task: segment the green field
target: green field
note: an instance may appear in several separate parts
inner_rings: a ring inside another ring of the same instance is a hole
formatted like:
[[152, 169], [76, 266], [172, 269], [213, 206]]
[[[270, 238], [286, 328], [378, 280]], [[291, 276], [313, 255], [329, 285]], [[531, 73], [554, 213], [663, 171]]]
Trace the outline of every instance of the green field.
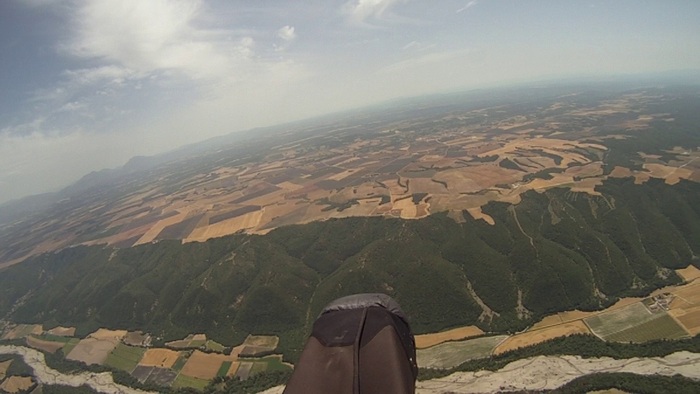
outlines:
[[259, 359], [267, 364], [267, 371], [286, 371], [291, 370], [291, 367], [283, 363], [279, 356], [269, 356]]
[[205, 344], [204, 345], [207, 350], [216, 352], [220, 353], [223, 353], [225, 349], [225, 346], [215, 341], [211, 340], [207, 340]]
[[173, 365], [171, 369], [177, 372], [178, 372], [183, 368], [186, 363], [188, 359], [188, 356], [182, 353]]
[[584, 319], [584, 321], [594, 334], [606, 340], [609, 340], [608, 336], [613, 335], [620, 332], [625, 331], [651, 320], [655, 319], [658, 315], [653, 314], [640, 302], [616, 310], [603, 313]]
[[39, 336], [33, 335], [35, 338], [47, 341], [64, 343], [68, 343], [75, 338], [69, 337], [60, 336], [49, 334], [44, 334]]
[[250, 375], [248, 376], [252, 376], [259, 373], [264, 372], [266, 371], [268, 367], [268, 363], [262, 362], [254, 362], [252, 367], [250, 371]]
[[658, 316], [653, 319], [632, 327], [607, 336], [605, 339], [609, 341], [622, 342], [643, 342], [661, 339], [679, 339], [688, 336], [687, 332], [671, 317], [665, 313], [654, 316]]
[[193, 388], [199, 390], [203, 390], [209, 383], [210, 381], [191, 377], [185, 375], [179, 374], [173, 383], [172, 388]]
[[128, 372], [132, 372], [143, 356], [146, 350], [145, 348], [135, 347], [119, 343], [115, 349], [109, 354], [105, 362], [105, 365]]
[[80, 339], [78, 338], [71, 338], [61, 350], [66, 357], [80, 341]]
[[231, 366], [232, 362], [230, 361], [227, 361], [223, 362], [218, 371], [216, 376], [218, 377], [222, 377], [226, 376]]
[[494, 348], [508, 336], [504, 335], [496, 336], [484, 337], [462, 341], [448, 342], [444, 343], [425, 349], [419, 349], [417, 352], [417, 360], [419, 367], [426, 368], [434, 368], [443, 369], [455, 367], [469, 360], [483, 358], [490, 356]]

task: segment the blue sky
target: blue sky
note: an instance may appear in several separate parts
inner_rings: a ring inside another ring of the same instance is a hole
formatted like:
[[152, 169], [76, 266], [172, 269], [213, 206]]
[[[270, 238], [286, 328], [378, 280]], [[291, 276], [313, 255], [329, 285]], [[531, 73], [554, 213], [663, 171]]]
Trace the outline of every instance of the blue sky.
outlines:
[[2, 0], [0, 10], [0, 201], [57, 189], [91, 171], [121, 165], [134, 155], [151, 155], [214, 136], [380, 102], [393, 98], [552, 78], [700, 69], [700, 1], [468, 0], [451, 1], [389, 0], [230, 1], [158, 0]]

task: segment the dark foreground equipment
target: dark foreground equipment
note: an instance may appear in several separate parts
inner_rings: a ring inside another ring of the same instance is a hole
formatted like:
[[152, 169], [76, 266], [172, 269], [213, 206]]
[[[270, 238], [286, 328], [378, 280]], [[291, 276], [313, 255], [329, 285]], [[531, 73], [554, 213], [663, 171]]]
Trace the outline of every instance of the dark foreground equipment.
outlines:
[[382, 294], [360, 294], [337, 299], [326, 306], [314, 324], [312, 332], [284, 392], [286, 394], [394, 394], [414, 393], [417, 370], [414, 338], [405, 316], [396, 302], [389, 296]]

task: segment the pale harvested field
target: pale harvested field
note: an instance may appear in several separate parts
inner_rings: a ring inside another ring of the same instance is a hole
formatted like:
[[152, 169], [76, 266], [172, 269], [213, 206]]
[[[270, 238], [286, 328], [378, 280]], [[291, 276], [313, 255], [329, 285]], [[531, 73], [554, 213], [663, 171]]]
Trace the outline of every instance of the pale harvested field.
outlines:
[[145, 353], [138, 365], [141, 366], [147, 366], [164, 368], [168, 368], [172, 367], [180, 355], [180, 352], [168, 349], [160, 348], [149, 348]]
[[67, 359], [84, 362], [89, 365], [94, 364], [102, 364], [116, 346], [117, 342], [110, 340], [102, 340], [91, 337], [81, 340], [66, 357]]
[[248, 337], [244, 340], [243, 345], [248, 346], [267, 347], [272, 349], [276, 348], [279, 343], [279, 337], [275, 336], [260, 336], [248, 335]]
[[687, 268], [676, 270], [676, 274], [677, 272], [684, 280], [689, 282], [694, 280], [695, 279], [700, 278], [700, 269], [699, 269], [692, 265], [689, 265]]
[[224, 361], [236, 361], [237, 357], [218, 354], [208, 354], [195, 349], [180, 373], [187, 376], [208, 380], [213, 379]]
[[544, 342], [551, 339], [574, 334], [589, 334], [590, 332], [587, 326], [580, 320], [574, 321], [553, 326], [517, 334], [505, 340], [494, 350], [494, 354], [500, 354], [508, 351]]
[[101, 340], [107, 340], [118, 341], [122, 339], [123, 337], [127, 335], [128, 331], [126, 330], [112, 330], [101, 328], [96, 331], [88, 335], [88, 338], [93, 338]]
[[74, 327], [66, 327], [58, 326], [47, 331], [48, 333], [49, 334], [58, 336], [71, 337], [75, 335], [76, 328]]
[[491, 225], [495, 225], [495, 221], [494, 220], [490, 215], [483, 213], [482, 209], [481, 207], [477, 207], [475, 208], [471, 208], [467, 209], [468, 213], [476, 220], [483, 220], [487, 223]]
[[656, 315], [651, 313], [641, 302], [640, 302], [612, 311], [606, 311], [585, 319], [584, 321], [594, 334], [604, 339], [608, 336], [612, 335], [618, 332], [624, 331], [654, 319]]
[[181, 212], [176, 215], [160, 220], [149, 228], [143, 235], [134, 245], [138, 245], [147, 243], [152, 242], [165, 227], [178, 223], [182, 222], [187, 216], [189, 212]]
[[27, 344], [31, 347], [51, 353], [55, 353], [58, 350], [62, 348], [65, 344], [61, 342], [47, 341], [36, 338], [32, 336], [26, 337]]
[[672, 314], [681, 325], [683, 325], [690, 334], [691, 335], [695, 335], [700, 334], [700, 307], [696, 307], [688, 310], [683, 310], [684, 314]]
[[475, 326], [466, 326], [436, 333], [424, 334], [415, 336], [415, 340], [416, 348], [420, 349], [434, 346], [444, 342], [461, 340], [485, 334], [482, 330]]
[[580, 320], [587, 317], [592, 316], [601, 312], [586, 312], [575, 310], [571, 311], [561, 312], [553, 315], [547, 316], [540, 321], [534, 324], [529, 330], [533, 330], [552, 326], [577, 320]]
[[694, 281], [692, 283], [678, 287], [677, 290], [671, 292], [678, 297], [691, 304], [700, 304], [700, 281]]
[[616, 178], [621, 178], [634, 176], [634, 174], [629, 168], [617, 166], [614, 168], [609, 175], [609, 177]]
[[647, 163], [642, 166], [649, 172], [651, 177], [664, 179], [666, 184], [672, 185], [676, 184], [682, 179], [689, 179], [693, 175], [693, 171], [689, 169], [685, 168], [673, 167], [660, 164]]
[[424, 349], [417, 350], [417, 362], [419, 367], [430, 368], [446, 369], [455, 367], [469, 360], [489, 357], [492, 353], [495, 347], [507, 337], [506, 335], [470, 339], [462, 341], [448, 342]]
[[601, 196], [602, 194], [596, 191], [594, 187], [600, 186], [604, 183], [602, 178], [587, 178], [576, 182], [569, 188], [573, 192], [577, 192], [586, 193], [590, 195], [597, 196]]
[[243, 230], [253, 229], [259, 225], [265, 208], [262, 210], [252, 212], [233, 218], [216, 223], [212, 225], [203, 226], [195, 229], [185, 240], [185, 242], [190, 242], [194, 241], [199, 242], [203, 242], [211, 238], [219, 237], [237, 232]]
[[4, 392], [11, 393], [18, 393], [23, 392], [29, 389], [34, 383], [31, 377], [11, 376], [4, 381], [0, 386], [0, 390]]

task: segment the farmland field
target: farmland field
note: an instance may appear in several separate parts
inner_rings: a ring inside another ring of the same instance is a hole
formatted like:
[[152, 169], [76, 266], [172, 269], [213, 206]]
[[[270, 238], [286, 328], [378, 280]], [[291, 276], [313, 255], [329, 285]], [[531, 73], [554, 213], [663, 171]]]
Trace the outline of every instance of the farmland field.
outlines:
[[63, 354], [67, 355], [77, 346], [80, 341], [80, 339], [76, 338], [71, 338], [64, 346], [62, 350]]
[[198, 390], [202, 390], [209, 384], [209, 380], [199, 379], [181, 374], [177, 376], [172, 384], [172, 388], [193, 388]]
[[152, 366], [166, 368], [170, 368], [177, 361], [180, 356], [180, 352], [168, 349], [158, 348], [151, 348], [146, 351], [142, 359], [139, 363], [139, 365], [144, 366]]
[[11, 360], [8, 360], [0, 362], [0, 380], [4, 379], [6, 375], [7, 369], [9, 368], [13, 361]]
[[19, 324], [3, 336], [2, 339], [16, 339], [23, 338], [32, 334], [39, 335], [43, 332], [42, 325], [37, 325]]
[[636, 325], [614, 333], [609, 334], [604, 338], [609, 341], [622, 342], [643, 342], [661, 339], [678, 339], [688, 337], [688, 333], [671, 317], [665, 314], [654, 315], [653, 320], [648, 320]]
[[202, 379], [210, 380], [217, 376], [222, 364], [227, 361], [234, 361], [235, 357], [218, 354], [210, 354], [195, 350], [191, 355], [186, 363], [181, 370], [181, 374]]
[[114, 368], [123, 370], [131, 373], [141, 360], [146, 350], [145, 348], [136, 347], [125, 345], [120, 343], [109, 355], [105, 361], [105, 365]]
[[639, 325], [647, 321], [654, 319], [655, 315], [650, 312], [640, 301], [620, 309], [603, 313], [584, 319], [584, 321], [594, 334], [606, 340], [608, 336]]
[[419, 367], [426, 368], [452, 368], [468, 360], [488, 357], [499, 343], [508, 337], [504, 335], [485, 337], [460, 341], [443, 343], [426, 349], [419, 349], [417, 352], [417, 360]]
[[66, 358], [71, 360], [84, 362], [89, 365], [92, 364], [102, 364], [116, 346], [116, 342], [108, 340], [101, 340], [93, 337], [89, 337], [82, 340], [67, 354]]
[[471, 337], [483, 335], [483, 331], [477, 327], [473, 326], [465, 326], [437, 333], [425, 334], [415, 336], [416, 347], [420, 349], [434, 346], [444, 342], [451, 341], [462, 340]]
[[65, 342], [59, 342], [43, 340], [30, 335], [26, 337], [27, 344], [31, 347], [51, 353], [54, 353], [65, 345]]
[[524, 332], [513, 336], [504, 341], [495, 349], [494, 353], [498, 354], [519, 348], [541, 343], [554, 338], [576, 334], [585, 334], [590, 333], [587, 326], [579, 320], [568, 322], [543, 328]]
[[232, 364], [232, 361], [226, 361], [221, 364], [221, 365], [216, 375], [218, 377], [223, 377], [227, 375]]

